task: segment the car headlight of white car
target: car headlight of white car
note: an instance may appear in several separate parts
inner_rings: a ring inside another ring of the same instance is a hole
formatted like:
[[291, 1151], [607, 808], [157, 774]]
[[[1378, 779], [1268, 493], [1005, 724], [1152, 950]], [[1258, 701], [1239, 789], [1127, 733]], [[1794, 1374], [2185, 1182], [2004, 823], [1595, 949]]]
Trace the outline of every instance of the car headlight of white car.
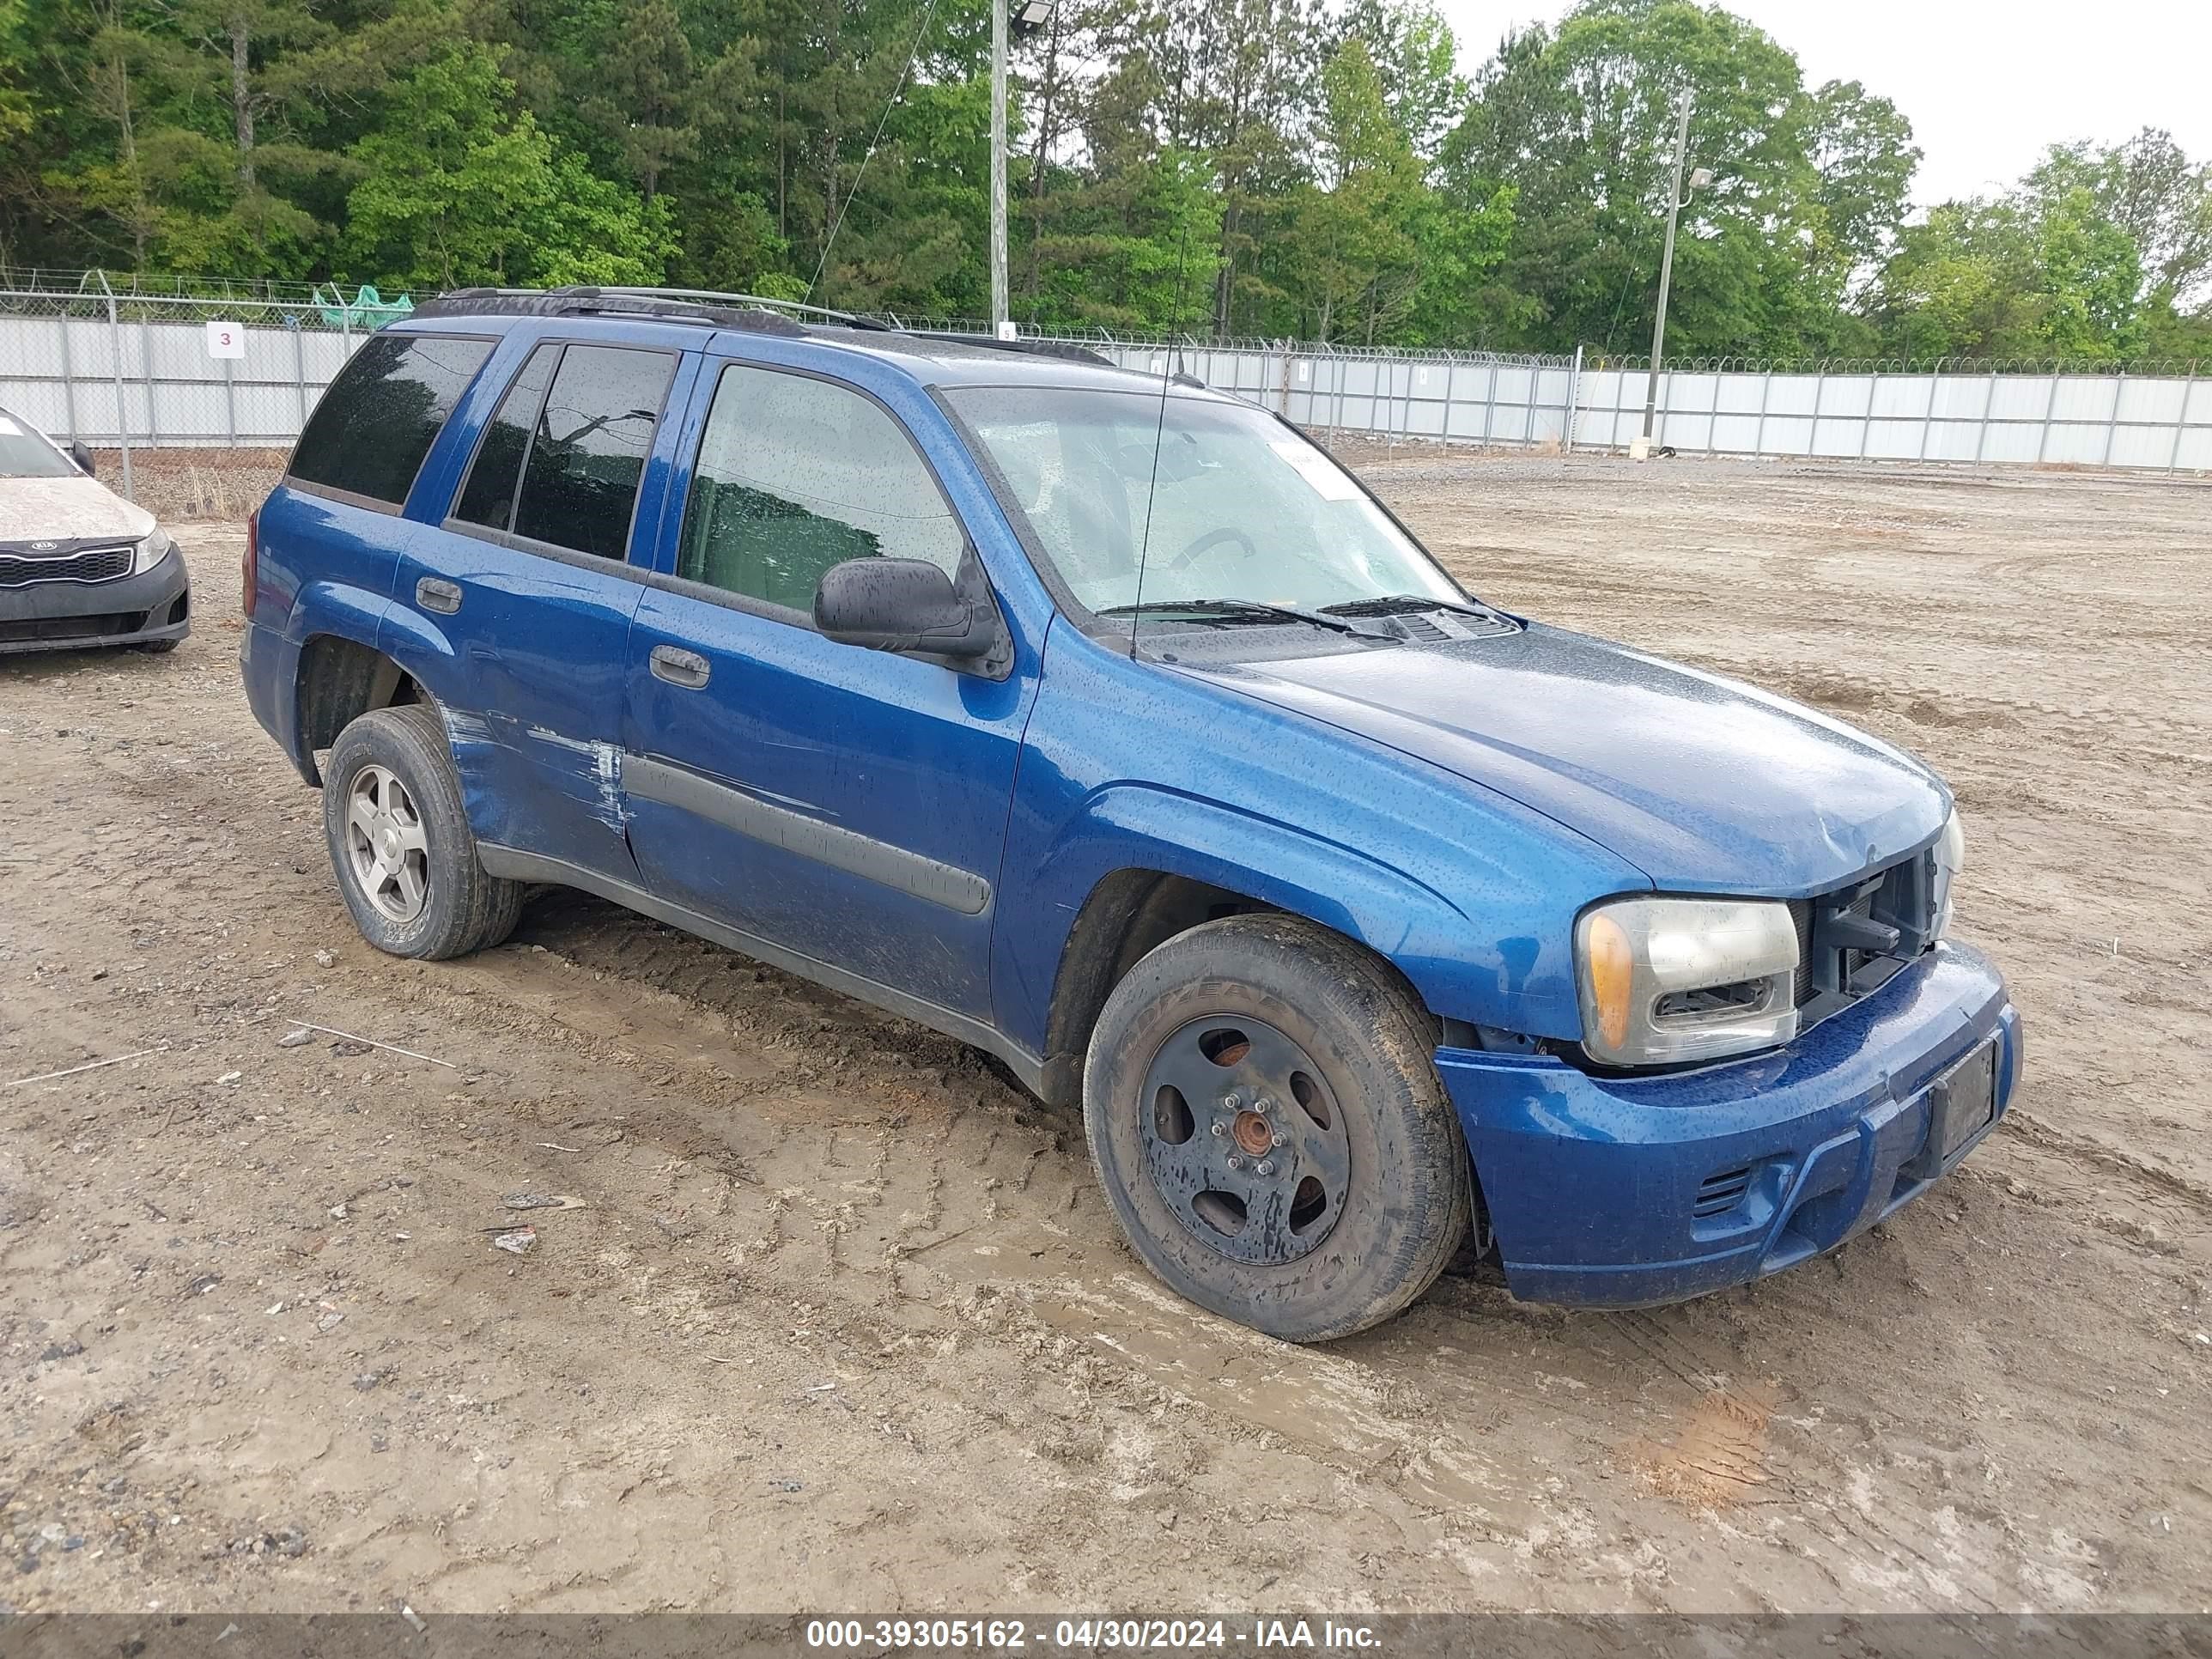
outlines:
[[175, 549], [176, 544], [167, 532], [157, 527], [135, 544], [132, 568], [132, 574], [142, 574], [153, 569]]
[[1598, 905], [1582, 915], [1576, 929], [1576, 957], [1585, 1050], [1594, 1061], [1625, 1066], [1686, 1063], [1755, 1050], [1789, 1042], [1799, 1029], [1794, 988], [1801, 952], [1790, 907], [1778, 901], [1632, 896]]

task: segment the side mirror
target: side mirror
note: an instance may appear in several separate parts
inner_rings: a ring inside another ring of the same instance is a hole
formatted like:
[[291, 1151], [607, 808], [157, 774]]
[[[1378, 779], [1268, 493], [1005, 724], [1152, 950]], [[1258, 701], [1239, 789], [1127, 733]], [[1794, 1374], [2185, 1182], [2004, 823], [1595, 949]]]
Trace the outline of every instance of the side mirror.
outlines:
[[87, 477], [96, 476], [92, 452], [80, 441], [72, 441], [68, 450], [69, 457], [82, 474]]
[[1001, 640], [1001, 623], [994, 605], [960, 596], [945, 571], [926, 561], [872, 556], [848, 560], [828, 569], [820, 579], [812, 607], [816, 625], [826, 637], [845, 643], [884, 651], [909, 651], [970, 659], [989, 656]]

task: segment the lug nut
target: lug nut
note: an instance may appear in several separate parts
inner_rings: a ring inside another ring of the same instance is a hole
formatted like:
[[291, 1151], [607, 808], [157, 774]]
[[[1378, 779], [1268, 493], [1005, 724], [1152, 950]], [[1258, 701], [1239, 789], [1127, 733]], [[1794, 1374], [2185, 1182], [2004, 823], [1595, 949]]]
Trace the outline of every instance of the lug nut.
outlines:
[[1286, 1145], [1286, 1137], [1278, 1131], [1272, 1138], [1271, 1146], [1275, 1148], [1279, 1148]]
[[1269, 1115], [1274, 1111], [1276, 1103], [1271, 1097], [1261, 1095], [1254, 1101], [1254, 1109], [1262, 1115]]
[[1226, 1125], [1223, 1121], [1216, 1121], [1211, 1126], [1212, 1133], [1216, 1137], [1225, 1137], [1228, 1132]]
[[1262, 1159], [1255, 1165], [1255, 1173], [1263, 1176], [1270, 1176], [1274, 1173], [1275, 1166], [1273, 1159]]
[[1243, 1166], [1243, 1160], [1236, 1155], [1231, 1154], [1225, 1160], [1227, 1167], [1232, 1170], [1241, 1170]]
[[1222, 1110], [1233, 1113], [1238, 1110], [1243, 1103], [1241, 1096], [1233, 1091], [1223, 1094], [1219, 1098], [1219, 1105]]

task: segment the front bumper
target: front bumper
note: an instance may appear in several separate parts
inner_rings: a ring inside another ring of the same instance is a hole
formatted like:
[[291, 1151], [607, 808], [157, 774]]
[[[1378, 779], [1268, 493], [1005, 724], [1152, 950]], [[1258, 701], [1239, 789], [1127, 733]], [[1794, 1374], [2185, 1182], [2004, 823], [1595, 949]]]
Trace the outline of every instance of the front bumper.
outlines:
[[189, 633], [189, 579], [182, 555], [173, 549], [154, 568], [141, 574], [95, 582], [47, 581], [0, 587], [0, 654], [99, 647], [114, 647], [182, 639]]
[[1994, 1125], [2009, 1106], [2022, 1061], [2019, 1017], [1994, 966], [1972, 949], [1943, 943], [1866, 997], [1779, 1050], [1662, 1077], [1595, 1078], [1556, 1059], [1444, 1048], [1436, 1058], [1467, 1136], [1513, 1293], [1521, 1299], [1602, 1307], [1646, 1306], [1676, 1301], [1777, 1272], [1838, 1246], [1920, 1194], [1989, 1132], [1984, 1127], [1939, 1162], [1930, 1149], [1931, 1084], [1988, 1039], [1996, 1039]]

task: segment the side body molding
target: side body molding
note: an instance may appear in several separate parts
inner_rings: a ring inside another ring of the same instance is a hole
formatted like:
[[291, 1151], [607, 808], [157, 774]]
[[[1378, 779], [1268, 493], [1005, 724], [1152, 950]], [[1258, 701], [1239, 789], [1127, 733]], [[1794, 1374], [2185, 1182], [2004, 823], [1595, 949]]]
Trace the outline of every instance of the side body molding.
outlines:
[[993, 884], [985, 878], [868, 836], [772, 803], [686, 768], [652, 756], [629, 755], [623, 766], [628, 794], [676, 806], [720, 823], [749, 838], [780, 847], [836, 869], [917, 896], [965, 915], [981, 915], [990, 907]]

